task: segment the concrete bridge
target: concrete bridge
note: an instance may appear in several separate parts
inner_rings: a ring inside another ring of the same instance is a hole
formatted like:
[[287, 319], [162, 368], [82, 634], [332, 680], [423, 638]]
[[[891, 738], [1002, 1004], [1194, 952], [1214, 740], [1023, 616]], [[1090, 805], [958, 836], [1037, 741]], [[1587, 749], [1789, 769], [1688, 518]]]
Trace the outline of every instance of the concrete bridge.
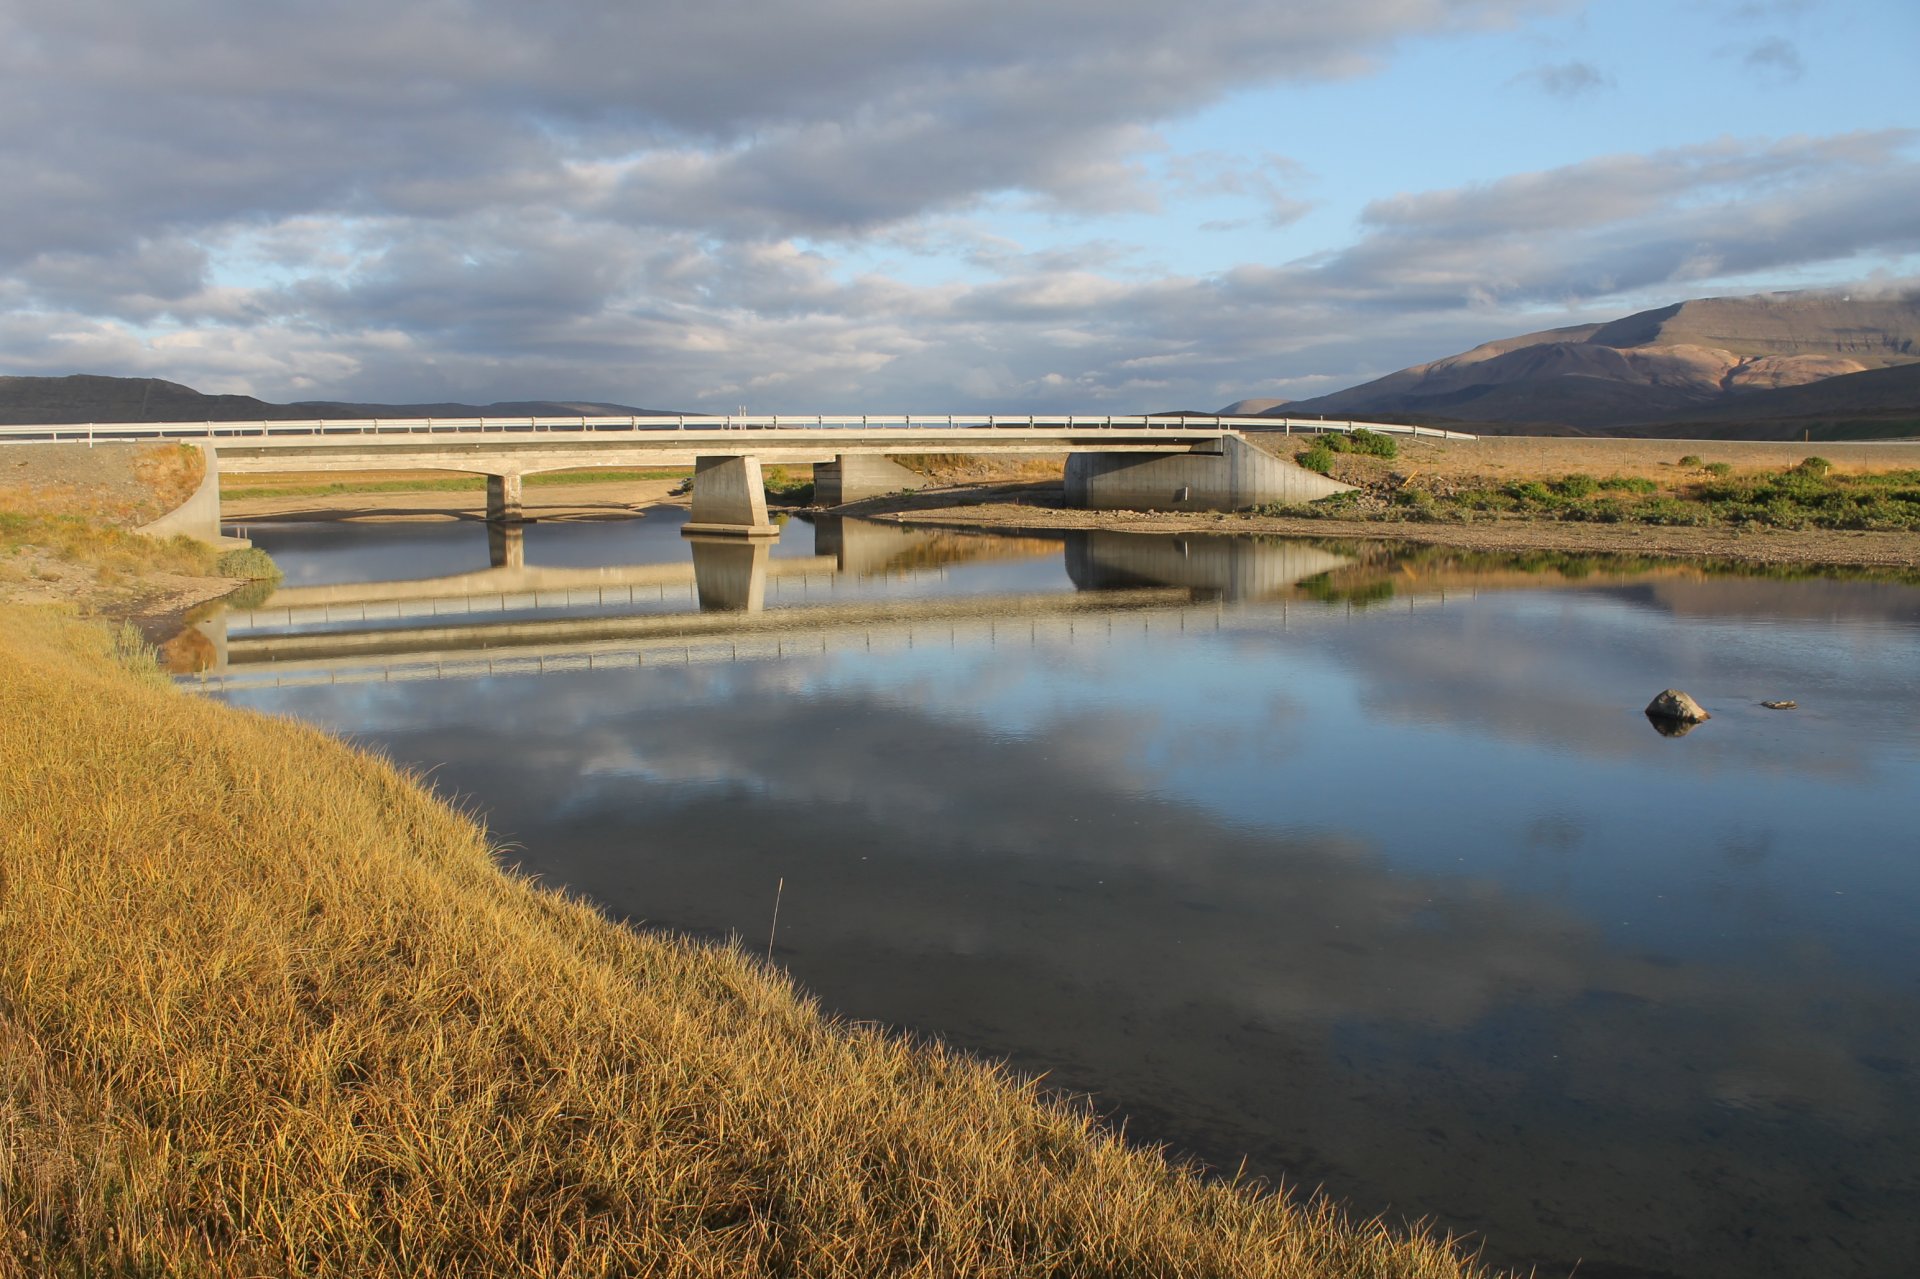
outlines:
[[775, 536], [764, 501], [761, 463], [814, 465], [817, 491], [836, 503], [902, 490], [920, 478], [887, 460], [890, 454], [1068, 454], [1068, 500], [1091, 507], [1143, 509], [1232, 509], [1269, 502], [1306, 502], [1348, 488], [1248, 444], [1244, 431], [1373, 431], [1440, 438], [1473, 438], [1431, 428], [1362, 422], [1185, 416], [721, 416], [268, 421], [15, 426], [0, 429], [0, 441], [87, 442], [173, 440], [198, 445], [208, 452], [208, 480], [182, 510], [151, 527], [154, 532], [219, 532], [218, 475], [298, 471], [446, 470], [487, 476], [487, 519], [504, 524], [522, 519], [522, 479], [528, 474], [595, 467], [693, 466], [691, 535]]

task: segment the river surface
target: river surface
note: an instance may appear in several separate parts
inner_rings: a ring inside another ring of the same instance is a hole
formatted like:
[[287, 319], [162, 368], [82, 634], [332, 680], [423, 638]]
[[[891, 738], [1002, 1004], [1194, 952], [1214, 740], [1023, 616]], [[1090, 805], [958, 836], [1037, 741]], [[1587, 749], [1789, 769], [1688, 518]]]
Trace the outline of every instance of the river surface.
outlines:
[[[276, 597], [205, 621], [203, 688], [236, 704], [307, 719], [390, 754], [483, 813], [510, 861], [640, 924], [768, 950], [835, 1013], [931, 1034], [1037, 1073], [1173, 1152], [1474, 1238], [1491, 1261], [1588, 1276], [1880, 1276], [1912, 1272], [1920, 1241], [1920, 589], [1894, 582], [1725, 575], [1695, 567], [1225, 538], [1068, 534], [1002, 536], [794, 520], [771, 549], [682, 540], [680, 511], [629, 521], [536, 524], [505, 538], [477, 524], [257, 524], [248, 530], [288, 573]], [[1683, 737], [1660, 734], [1639, 709], [1669, 685], [1692, 693], [1714, 717]]]

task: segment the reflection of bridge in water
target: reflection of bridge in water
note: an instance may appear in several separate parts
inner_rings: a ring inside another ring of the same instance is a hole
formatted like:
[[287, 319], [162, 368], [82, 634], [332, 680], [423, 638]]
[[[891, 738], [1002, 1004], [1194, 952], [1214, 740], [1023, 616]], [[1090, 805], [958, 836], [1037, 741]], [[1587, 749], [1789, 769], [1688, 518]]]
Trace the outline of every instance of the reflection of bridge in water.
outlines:
[[[1227, 606], [1283, 597], [1297, 582], [1348, 564], [1346, 558], [1312, 546], [1224, 538], [1072, 533], [1048, 539], [823, 519], [814, 524], [814, 556], [772, 557], [767, 542], [693, 541], [691, 562], [581, 569], [533, 567], [495, 536], [495, 568], [425, 580], [284, 588], [256, 609], [227, 611], [202, 624], [216, 659], [198, 678], [208, 688], [372, 682], [720, 661], [965, 643], [1025, 645], [1230, 626]], [[1033, 559], [1063, 552], [1074, 591], [836, 599], [838, 582], [941, 574], [954, 565], [992, 560]], [[598, 615], [473, 621], [460, 618], [554, 609], [596, 610]], [[767, 609], [767, 596], [789, 586], [804, 603]], [[287, 633], [282, 628], [318, 625], [336, 629]]]

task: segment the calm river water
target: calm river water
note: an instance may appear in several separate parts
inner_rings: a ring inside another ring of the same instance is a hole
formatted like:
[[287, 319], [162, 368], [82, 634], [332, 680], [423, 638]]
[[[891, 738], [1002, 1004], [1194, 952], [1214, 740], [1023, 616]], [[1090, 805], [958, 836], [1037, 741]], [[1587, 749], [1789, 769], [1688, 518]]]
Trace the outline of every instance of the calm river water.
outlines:
[[[771, 552], [684, 542], [677, 511], [630, 522], [534, 524], [508, 543], [475, 524], [258, 524], [249, 530], [289, 575], [274, 600], [206, 622], [209, 690], [238, 704], [309, 719], [415, 766], [483, 812], [512, 861], [639, 924], [739, 942], [772, 953], [835, 1012], [932, 1034], [1047, 1077], [1173, 1151], [1484, 1240], [1489, 1260], [1585, 1276], [1826, 1276], [1912, 1273], [1920, 1229], [1920, 588], [1879, 582], [1716, 575], [1691, 566], [1509, 560], [1428, 549], [1092, 534], [1011, 537], [793, 521]], [[1668, 685], [1690, 691], [1714, 716], [1685, 737], [1661, 736], [1639, 710]]]

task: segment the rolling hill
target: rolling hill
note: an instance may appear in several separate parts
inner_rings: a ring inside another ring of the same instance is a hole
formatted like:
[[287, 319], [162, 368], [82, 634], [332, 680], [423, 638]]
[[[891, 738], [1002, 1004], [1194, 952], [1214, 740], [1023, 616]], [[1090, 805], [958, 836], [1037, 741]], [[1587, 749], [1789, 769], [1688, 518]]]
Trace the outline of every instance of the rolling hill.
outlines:
[[62, 377], [0, 376], [0, 425], [103, 422], [276, 420], [502, 416], [658, 416], [666, 411], [595, 402], [553, 401], [498, 402], [482, 406], [453, 403], [387, 404], [317, 401], [276, 404], [241, 395], [206, 395], [187, 386], [159, 379], [82, 375]]
[[1359, 386], [1268, 411], [1273, 415], [1447, 421], [1552, 433], [1663, 435], [1683, 423], [1700, 424], [1716, 434], [1782, 438], [1787, 428], [1777, 422], [1843, 415], [1920, 420], [1920, 382], [1898, 370], [1920, 365], [1920, 295], [1863, 299], [1827, 293], [1693, 300], [1604, 323], [1555, 329], [1489, 342], [1457, 355], [1411, 367]]

